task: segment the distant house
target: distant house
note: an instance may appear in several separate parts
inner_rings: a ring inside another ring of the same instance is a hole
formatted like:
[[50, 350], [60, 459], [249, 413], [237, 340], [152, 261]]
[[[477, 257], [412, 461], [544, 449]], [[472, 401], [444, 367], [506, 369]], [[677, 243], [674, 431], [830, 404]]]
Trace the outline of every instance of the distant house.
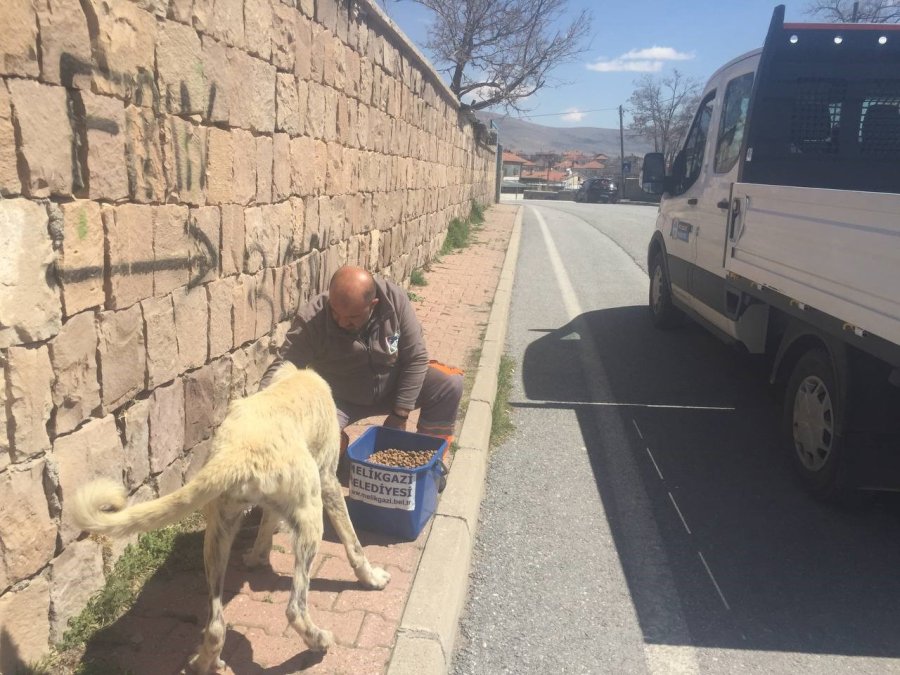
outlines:
[[605, 163], [596, 160], [592, 160], [581, 164], [577, 164], [572, 167], [572, 173], [576, 175], [582, 180], [594, 177], [599, 177], [608, 170]]
[[507, 179], [518, 180], [522, 172], [523, 166], [532, 164], [531, 162], [511, 152], [503, 151], [502, 156], [502, 179]]

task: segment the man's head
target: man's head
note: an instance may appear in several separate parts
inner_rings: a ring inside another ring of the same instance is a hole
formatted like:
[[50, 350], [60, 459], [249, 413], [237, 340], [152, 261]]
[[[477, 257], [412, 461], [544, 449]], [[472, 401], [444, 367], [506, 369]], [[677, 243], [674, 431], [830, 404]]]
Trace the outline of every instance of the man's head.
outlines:
[[364, 269], [352, 266], [343, 266], [336, 271], [330, 282], [328, 304], [332, 318], [339, 327], [350, 333], [357, 333], [367, 324], [378, 301], [376, 296], [374, 279], [370, 273]]

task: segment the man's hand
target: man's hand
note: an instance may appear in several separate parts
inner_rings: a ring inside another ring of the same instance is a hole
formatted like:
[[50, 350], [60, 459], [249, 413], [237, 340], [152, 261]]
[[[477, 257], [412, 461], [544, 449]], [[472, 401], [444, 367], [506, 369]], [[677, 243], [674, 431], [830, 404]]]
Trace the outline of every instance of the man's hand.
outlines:
[[408, 421], [409, 411], [404, 410], [394, 409], [385, 419], [383, 426], [386, 427], [402, 430], [406, 430], [407, 423]]

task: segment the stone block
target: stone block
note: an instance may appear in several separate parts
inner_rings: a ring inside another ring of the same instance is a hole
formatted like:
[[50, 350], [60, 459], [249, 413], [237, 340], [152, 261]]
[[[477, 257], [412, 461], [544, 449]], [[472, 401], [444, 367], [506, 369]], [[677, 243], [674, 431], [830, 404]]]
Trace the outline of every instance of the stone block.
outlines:
[[270, 350], [271, 344], [271, 338], [267, 335], [258, 339], [246, 347], [247, 356], [246, 379], [245, 385], [248, 395], [259, 390], [259, 384], [265, 371], [274, 359], [274, 353]]
[[146, 362], [145, 340], [141, 308], [138, 304], [123, 310], [102, 312], [100, 316], [99, 333], [99, 348], [103, 413], [107, 414], [133, 398], [144, 389]]
[[73, 542], [57, 557], [50, 564], [50, 638], [55, 643], [61, 641], [68, 625], [68, 621], [76, 616], [83, 610], [91, 596], [102, 588], [105, 584], [102, 545], [92, 538]]
[[191, 262], [191, 283], [195, 285], [208, 282], [219, 277], [221, 236], [221, 211], [219, 206], [207, 206], [190, 210], [189, 235]]
[[233, 83], [230, 79], [227, 54], [227, 49], [224, 45], [209, 37], [203, 35], [202, 40], [203, 72], [208, 86], [207, 98], [203, 114], [204, 118], [212, 122], [227, 122], [230, 114], [229, 101], [232, 86], [240, 86], [241, 83]]
[[245, 43], [247, 51], [267, 61], [272, 58], [272, 36], [275, 16], [271, 0], [245, 0], [244, 9], [245, 35]]
[[181, 371], [178, 350], [178, 340], [176, 334], [175, 314], [171, 294], [166, 296], [144, 300], [141, 304], [143, 316], [146, 349], [147, 387], [153, 389], [174, 379]]
[[240, 204], [246, 205], [251, 203], [255, 200], [257, 188], [256, 179], [256, 140], [250, 132], [241, 129], [237, 129], [232, 132], [232, 139], [234, 150], [233, 179], [232, 180], [234, 201]]
[[48, 652], [50, 635], [49, 622], [50, 603], [49, 584], [44, 575], [32, 579], [25, 584], [0, 596], [0, 624], [3, 628], [4, 647], [0, 654], [0, 673], [15, 673], [25, 664], [39, 661]]
[[192, 27], [171, 21], [167, 21], [160, 24], [156, 53], [156, 64], [159, 81], [160, 95], [165, 103], [165, 109], [173, 114], [196, 115], [205, 113], [208, 109], [209, 97], [209, 84], [205, 74], [203, 49], [200, 37]]
[[125, 146], [129, 188], [132, 200], [144, 203], [165, 201], [166, 186], [165, 171], [161, 138], [162, 134], [158, 118], [154, 115], [152, 110], [129, 105], [126, 109], [126, 133]]
[[296, 27], [294, 35], [295, 39], [295, 45], [294, 72], [300, 81], [309, 81], [312, 77], [311, 68], [312, 46], [312, 24], [306, 17], [300, 16], [297, 20]]
[[4, 515], [0, 522], [0, 541], [4, 554], [0, 569], [0, 589], [4, 589], [36, 573], [51, 559], [55, 550], [57, 529], [50, 515], [48, 502], [43, 487], [45, 460], [41, 460], [17, 466], [0, 474], [0, 506]]
[[275, 129], [293, 136], [297, 136], [304, 132], [306, 108], [301, 109], [299, 103], [297, 81], [293, 74], [278, 72], [276, 79], [276, 120]]
[[144, 205], [127, 204], [114, 208], [104, 209], [103, 214], [109, 260], [109, 295], [107, 299], [108, 306], [113, 309], [124, 308], [153, 295], [153, 207]]
[[25, 194], [37, 198], [48, 197], [52, 195], [70, 196], [75, 188], [80, 188], [80, 175], [76, 175], [79, 185], [73, 185], [73, 131], [69, 120], [66, 90], [61, 87], [42, 84], [32, 80], [10, 79], [8, 84], [15, 127], [18, 133], [18, 164]]
[[296, 58], [296, 45], [299, 16], [295, 9], [279, 2], [275, 2], [273, 8], [273, 13], [271, 29], [272, 51], [271, 61], [279, 71], [290, 72], [294, 70]]
[[62, 309], [58, 290], [48, 284], [48, 268], [55, 258], [48, 228], [48, 215], [45, 206], [23, 199], [0, 200], [0, 288], [4, 289], [0, 297], [0, 348], [46, 339], [56, 334], [61, 326]]
[[185, 415], [184, 449], [188, 450], [203, 441], [210, 438], [218, 425], [224, 418], [229, 400], [230, 387], [231, 363], [229, 359], [219, 359], [185, 376], [184, 381]]
[[105, 299], [104, 286], [104, 231], [100, 204], [86, 200], [77, 200], [73, 202], [66, 202], [53, 207], [60, 209], [62, 224], [62, 250], [56, 266], [62, 293], [62, 304], [65, 316], [69, 317], [86, 309], [103, 305]]
[[135, 400], [118, 415], [121, 425], [124, 430], [124, 465], [126, 481], [129, 490], [134, 490], [144, 482], [150, 474], [149, 457], [149, 415], [151, 402], [149, 398]]
[[4, 471], [9, 465], [11, 461], [11, 450], [9, 409], [7, 405], [7, 364], [0, 358], [0, 472]]
[[22, 191], [22, 186], [18, 173], [15, 134], [12, 116], [11, 100], [4, 80], [0, 79], [0, 195], [7, 196], [19, 195]]
[[9, 0], [3, 4], [3, 21], [0, 25], [0, 75], [13, 75], [27, 77], [37, 77], [40, 73], [38, 57], [38, 28], [35, 10], [30, 0]]
[[54, 436], [70, 432], [99, 410], [101, 401], [97, 365], [97, 351], [98, 341], [94, 312], [84, 312], [70, 318], [64, 325], [61, 331], [49, 345], [50, 360], [54, 374], [52, 397], [55, 408], [53, 419]]
[[202, 285], [189, 288], [185, 287], [173, 292], [175, 315], [176, 333], [178, 345], [179, 365], [179, 372], [200, 367], [206, 362], [208, 351], [208, 306], [206, 290]]
[[285, 263], [293, 245], [294, 231], [294, 225], [293, 220], [294, 216], [293, 207], [290, 201], [286, 201], [273, 205], [267, 215], [269, 226], [276, 234], [278, 238], [277, 253], [276, 264], [269, 267], [279, 267]]
[[234, 187], [233, 183], [234, 167], [234, 143], [232, 134], [227, 131], [219, 129], [210, 129], [208, 136], [208, 146], [206, 184], [207, 188], [207, 202], [213, 204], [233, 202]]
[[234, 345], [234, 335], [232, 311], [233, 297], [235, 281], [231, 276], [227, 278], [218, 280], [206, 285], [208, 298], [210, 322], [209, 329], [209, 342], [210, 358], [216, 358], [230, 351]]
[[304, 196], [314, 194], [316, 185], [315, 174], [316, 167], [315, 158], [315, 141], [307, 135], [291, 139], [290, 152], [291, 180], [291, 195]]
[[189, 232], [189, 209], [185, 206], [167, 205], [154, 208], [153, 247], [153, 281], [154, 295], [161, 296], [185, 285], [190, 281], [190, 257], [192, 250]]
[[272, 202], [273, 178], [273, 139], [268, 136], [258, 136], [256, 140], [256, 202], [261, 205]]
[[234, 343], [235, 347], [241, 346], [255, 338], [257, 309], [256, 304], [256, 282], [254, 276], [241, 274], [236, 280], [233, 291], [233, 309]]
[[302, 12], [305, 17], [313, 18], [315, 15], [315, 0], [297, 0], [297, 8]]
[[271, 331], [276, 319], [274, 274], [274, 270], [267, 268], [256, 275], [256, 304], [257, 312], [255, 329], [257, 339]]
[[287, 264], [297, 260], [306, 253], [305, 222], [305, 203], [300, 197], [292, 197], [290, 200], [291, 209], [290, 224], [290, 240], [288, 245], [285, 250], [284, 263]]
[[157, 21], [153, 15], [132, 3], [111, 3], [104, 0], [85, 0], [92, 6], [97, 31], [92, 36], [91, 44], [98, 52], [104, 55], [106, 68], [94, 70], [93, 89], [97, 93], [114, 95], [140, 106], [153, 107], [159, 102], [153, 70], [157, 37]]
[[126, 118], [123, 103], [118, 99], [95, 95], [84, 90], [81, 95], [85, 110], [87, 142], [87, 172], [90, 198], [117, 201], [126, 199], [129, 195], [128, 169], [126, 163], [125, 141], [126, 137]]
[[196, 28], [231, 46], [244, 47], [244, 13], [243, 0], [195, 0], [193, 23]]
[[343, 146], [336, 142], [331, 142], [326, 144], [325, 192], [329, 195], [342, 195], [347, 191], [347, 187], [345, 179], [344, 154]]
[[315, 82], [309, 81], [308, 86], [306, 128], [307, 133], [317, 139], [324, 139], [326, 131], [326, 88]]
[[62, 517], [60, 523], [60, 534], [63, 546], [67, 546], [80, 533], [80, 529], [72, 522], [70, 513], [67, 509], [67, 501], [71, 500], [77, 489], [92, 480], [102, 477], [121, 482], [124, 468], [123, 451], [114, 416], [108, 415], [103, 418], [92, 420], [73, 433], [55, 438], [52, 456], [57, 472], [62, 500]]
[[189, 452], [186, 458], [186, 466], [184, 472], [184, 480], [186, 484], [192, 480], [203, 467], [206, 463], [212, 451], [213, 445], [213, 439], [208, 439], [195, 445]]
[[244, 208], [234, 204], [230, 204], [221, 206], [222, 220], [222, 237], [221, 256], [222, 276], [228, 276], [237, 274], [243, 269], [245, 254], [245, 225]]
[[292, 163], [291, 148], [292, 142], [287, 133], [275, 133], [273, 137], [273, 174], [272, 197], [273, 201], [282, 201], [292, 195]]
[[246, 210], [245, 215], [246, 247], [247, 252], [245, 262], [244, 271], [251, 274], [267, 267], [273, 267], [279, 264], [279, 251], [280, 237], [278, 229], [271, 223], [271, 215], [274, 209], [273, 205], [267, 205], [263, 207], [253, 207]]
[[207, 140], [208, 128], [173, 116], [168, 118], [166, 122], [167, 149], [165, 163], [169, 200], [194, 205], [203, 205], [206, 199], [205, 189], [207, 162]]
[[327, 176], [327, 166], [328, 156], [326, 143], [320, 140], [316, 140], [313, 144], [314, 151], [312, 156], [314, 184], [313, 189], [315, 194], [321, 194], [325, 191]]
[[323, 248], [320, 232], [319, 205], [318, 198], [314, 197], [308, 197], [304, 199], [304, 228], [303, 239], [304, 243], [303, 247], [304, 251]]
[[13, 461], [19, 462], [49, 450], [50, 444], [47, 428], [53, 408], [52, 384], [53, 372], [49, 357], [48, 347], [44, 345], [36, 348], [12, 347], [8, 350], [7, 359], [8, 364], [7, 401], [11, 422], [9, 429]]
[[183, 486], [183, 477], [186, 461], [184, 457], [179, 457], [166, 467], [156, 476], [157, 491], [160, 497], [170, 494]]
[[161, 472], [181, 455], [184, 444], [184, 390], [182, 381], [178, 380], [172, 384], [157, 388], [150, 397], [149, 426], [150, 437], [149, 450], [150, 467], [151, 473], [156, 474]]
[[230, 400], [233, 401], [244, 397], [247, 393], [246, 386], [248, 360], [247, 355], [244, 349], [237, 349], [224, 358], [231, 362], [232, 371], [231, 385], [229, 395]]
[[241, 83], [241, 86], [235, 86], [231, 89], [229, 102], [230, 116], [229, 122], [231, 126], [264, 133], [273, 133], [276, 116], [275, 91], [276, 71], [274, 66], [240, 51], [232, 49], [228, 53], [229, 80], [233, 83]]

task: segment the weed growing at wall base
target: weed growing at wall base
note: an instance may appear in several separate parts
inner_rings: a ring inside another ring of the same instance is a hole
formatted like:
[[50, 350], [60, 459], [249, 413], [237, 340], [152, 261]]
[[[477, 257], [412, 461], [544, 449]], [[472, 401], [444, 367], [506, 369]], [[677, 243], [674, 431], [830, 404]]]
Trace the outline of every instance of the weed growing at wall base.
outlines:
[[410, 274], [410, 283], [415, 286], [425, 286], [429, 283], [426, 278], [422, 269], [414, 269]]
[[515, 363], [513, 359], [505, 354], [503, 354], [499, 365], [497, 390], [492, 410], [492, 421], [489, 445], [493, 448], [500, 444], [511, 434], [514, 429], [509, 413], [508, 401], [512, 385], [512, 376], [515, 369]]

